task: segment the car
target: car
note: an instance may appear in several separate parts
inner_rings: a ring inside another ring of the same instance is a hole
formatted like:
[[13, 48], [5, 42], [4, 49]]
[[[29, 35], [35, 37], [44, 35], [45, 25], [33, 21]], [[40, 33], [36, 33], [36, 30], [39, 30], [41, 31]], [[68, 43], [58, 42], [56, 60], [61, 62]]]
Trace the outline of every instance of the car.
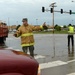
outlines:
[[0, 48], [0, 75], [38, 75], [38, 73], [39, 63], [32, 57], [20, 51], [16, 51], [12, 49], [4, 48]]

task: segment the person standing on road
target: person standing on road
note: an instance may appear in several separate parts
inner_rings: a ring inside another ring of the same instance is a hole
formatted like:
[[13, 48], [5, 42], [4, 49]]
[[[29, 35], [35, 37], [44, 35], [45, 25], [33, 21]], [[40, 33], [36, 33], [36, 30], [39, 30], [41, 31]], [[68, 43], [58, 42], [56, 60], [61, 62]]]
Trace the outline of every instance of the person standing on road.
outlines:
[[70, 55], [70, 38], [72, 42], [72, 53], [74, 53], [74, 35], [73, 37], [74, 33], [74, 27], [70, 24], [69, 23], [68, 30], [68, 52]]
[[6, 47], [5, 42], [6, 36], [8, 36], [8, 26], [7, 28], [6, 23], [1, 22], [0, 25], [0, 31], [1, 29], [0, 34], [0, 47]]
[[30, 54], [33, 58], [34, 56], [34, 42], [33, 31], [38, 31], [44, 29], [48, 29], [48, 28], [45, 23], [41, 26], [33, 26], [28, 24], [28, 20], [29, 19], [25, 18], [22, 20], [23, 24], [23, 25], [19, 27], [17, 31], [14, 35], [16, 37], [22, 36], [21, 37], [21, 45], [24, 53], [25, 51], [26, 55], [29, 48]]

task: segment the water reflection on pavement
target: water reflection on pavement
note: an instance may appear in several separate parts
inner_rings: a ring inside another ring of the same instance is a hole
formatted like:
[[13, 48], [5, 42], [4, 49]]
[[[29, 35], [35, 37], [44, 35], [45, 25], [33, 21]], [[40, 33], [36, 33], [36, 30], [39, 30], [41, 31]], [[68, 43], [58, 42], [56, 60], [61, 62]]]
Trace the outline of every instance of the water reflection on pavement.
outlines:
[[[41, 75], [75, 75], [75, 58], [74, 53], [68, 54], [67, 39], [67, 34], [55, 34], [53, 37], [53, 34], [34, 34], [35, 42], [35, 52], [36, 56], [35, 57], [40, 64], [42, 70]], [[22, 52], [22, 49], [20, 45], [21, 41], [20, 38], [16, 38], [12, 36], [14, 35], [10, 34], [9, 33], [9, 37], [7, 39], [6, 43], [8, 47], [18, 50], [21, 50]], [[55, 46], [55, 51], [54, 49]]]

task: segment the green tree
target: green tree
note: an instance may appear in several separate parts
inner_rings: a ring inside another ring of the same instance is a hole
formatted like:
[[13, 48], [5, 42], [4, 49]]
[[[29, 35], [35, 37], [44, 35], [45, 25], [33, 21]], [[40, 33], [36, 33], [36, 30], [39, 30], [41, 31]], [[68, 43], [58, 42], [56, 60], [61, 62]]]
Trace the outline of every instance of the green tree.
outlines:
[[54, 28], [56, 29], [54, 30], [61, 31], [61, 26], [60, 26], [56, 24]]
[[66, 24], [65, 26], [64, 24], [63, 28], [67, 28]]

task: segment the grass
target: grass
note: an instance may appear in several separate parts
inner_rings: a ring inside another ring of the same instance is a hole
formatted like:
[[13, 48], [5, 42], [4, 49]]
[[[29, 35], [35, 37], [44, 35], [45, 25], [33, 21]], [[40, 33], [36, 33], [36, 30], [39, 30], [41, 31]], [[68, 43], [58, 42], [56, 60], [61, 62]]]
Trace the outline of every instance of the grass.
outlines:
[[[53, 34], [53, 31], [36, 31], [38, 32], [34, 32], [34, 34]], [[54, 31], [54, 34], [68, 34], [68, 32], [66, 31]]]

